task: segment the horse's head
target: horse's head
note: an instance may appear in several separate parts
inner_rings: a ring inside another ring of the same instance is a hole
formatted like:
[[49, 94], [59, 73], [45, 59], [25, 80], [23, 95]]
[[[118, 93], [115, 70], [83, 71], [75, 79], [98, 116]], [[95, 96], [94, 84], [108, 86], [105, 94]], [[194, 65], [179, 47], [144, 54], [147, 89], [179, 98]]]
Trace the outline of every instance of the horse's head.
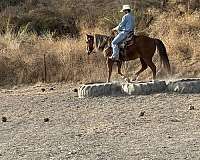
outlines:
[[86, 37], [87, 48], [86, 50], [88, 55], [89, 55], [94, 52], [98, 51], [103, 52], [107, 49], [110, 48], [112, 39], [113, 39], [113, 37], [104, 35], [97, 34], [93, 35], [95, 36], [87, 34]]
[[94, 48], [94, 36], [90, 35], [87, 34], [86, 37], [87, 48], [86, 49], [87, 54], [89, 55], [93, 52]]

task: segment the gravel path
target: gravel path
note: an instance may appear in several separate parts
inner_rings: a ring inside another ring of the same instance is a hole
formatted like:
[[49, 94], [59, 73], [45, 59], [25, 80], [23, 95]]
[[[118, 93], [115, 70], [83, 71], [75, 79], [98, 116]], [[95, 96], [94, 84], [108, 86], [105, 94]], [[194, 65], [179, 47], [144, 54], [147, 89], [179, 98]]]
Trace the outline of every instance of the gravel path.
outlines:
[[[15, 88], [10, 90], [0, 89], [0, 117], [7, 117], [7, 122], [0, 122], [0, 160], [14, 160], [18, 159], [37, 160], [55, 159], [56, 160], [121, 160], [170, 160], [177, 159], [200, 160], [200, 94], [191, 95], [165, 94], [157, 94], [145, 96], [115, 97], [105, 97], [89, 99], [79, 99], [76, 94], [72, 91], [73, 85], [61, 84], [51, 84], [46, 86], [38, 85], [27, 87]], [[49, 118], [49, 122], [44, 122], [44, 118]], [[43, 93], [41, 88], [46, 88]], [[192, 106], [195, 110], [189, 110]], [[144, 116], [141, 116], [143, 112]]]

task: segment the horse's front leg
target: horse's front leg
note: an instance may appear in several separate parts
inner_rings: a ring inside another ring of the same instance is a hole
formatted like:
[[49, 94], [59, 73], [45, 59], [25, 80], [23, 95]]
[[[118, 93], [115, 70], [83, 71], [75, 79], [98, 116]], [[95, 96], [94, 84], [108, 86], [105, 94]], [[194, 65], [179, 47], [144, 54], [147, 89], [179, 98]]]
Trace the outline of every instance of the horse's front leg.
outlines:
[[121, 71], [122, 61], [118, 61], [117, 63], [118, 67], [118, 73], [125, 81], [130, 82], [129, 78], [127, 77], [123, 74], [122, 73]]
[[110, 82], [110, 80], [112, 72], [113, 63], [115, 63], [110, 59], [108, 57], [107, 61], [108, 73], [108, 77], [107, 82]]

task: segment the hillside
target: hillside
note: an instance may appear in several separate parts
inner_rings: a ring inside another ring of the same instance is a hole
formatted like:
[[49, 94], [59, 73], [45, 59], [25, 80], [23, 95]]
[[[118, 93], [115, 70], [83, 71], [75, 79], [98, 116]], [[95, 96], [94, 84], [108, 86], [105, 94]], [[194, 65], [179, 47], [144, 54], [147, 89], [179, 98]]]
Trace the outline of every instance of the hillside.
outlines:
[[[44, 53], [47, 66], [47, 82], [54, 82], [60, 81], [71, 82], [84, 82], [100, 80], [105, 80], [107, 74], [105, 60], [102, 56], [98, 55], [87, 56], [85, 52], [85, 33], [109, 33], [110, 28], [114, 26], [120, 21], [121, 15], [118, 11], [126, 1], [116, 0], [117, 1], [105, 0], [84, 0], [80, 1], [76, 0], [30, 0], [26, 1], [20, 0], [0, 1], [0, 15], [1, 19], [0, 30], [0, 85], [21, 84], [28, 83], [34, 83], [44, 80]], [[131, 5], [133, 6], [137, 24], [136, 32], [144, 32], [152, 37], [160, 38], [165, 43], [173, 69], [173, 77], [196, 77], [200, 76], [200, 70], [198, 69], [200, 65], [200, 26], [199, 22], [200, 18], [199, 5], [199, 0], [187, 1], [178, 1], [173, 0], [155, 1], [150, 0], [136, 1], [131, 1]], [[124, 69], [127, 75], [131, 75], [140, 67], [137, 61], [129, 63]], [[141, 77], [141, 79], [149, 79], [149, 69]], [[113, 77], [119, 79], [117, 75]], [[155, 55], [155, 61], [157, 60]]]

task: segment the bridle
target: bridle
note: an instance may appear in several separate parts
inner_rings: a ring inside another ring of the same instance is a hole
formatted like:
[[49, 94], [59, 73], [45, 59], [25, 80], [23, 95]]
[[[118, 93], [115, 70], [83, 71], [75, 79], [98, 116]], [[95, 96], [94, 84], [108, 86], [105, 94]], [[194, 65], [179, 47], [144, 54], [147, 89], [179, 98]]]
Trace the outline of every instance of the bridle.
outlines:
[[91, 35], [87, 35], [86, 39], [87, 47], [86, 51], [88, 54], [89, 55], [93, 52], [94, 48], [94, 37]]

